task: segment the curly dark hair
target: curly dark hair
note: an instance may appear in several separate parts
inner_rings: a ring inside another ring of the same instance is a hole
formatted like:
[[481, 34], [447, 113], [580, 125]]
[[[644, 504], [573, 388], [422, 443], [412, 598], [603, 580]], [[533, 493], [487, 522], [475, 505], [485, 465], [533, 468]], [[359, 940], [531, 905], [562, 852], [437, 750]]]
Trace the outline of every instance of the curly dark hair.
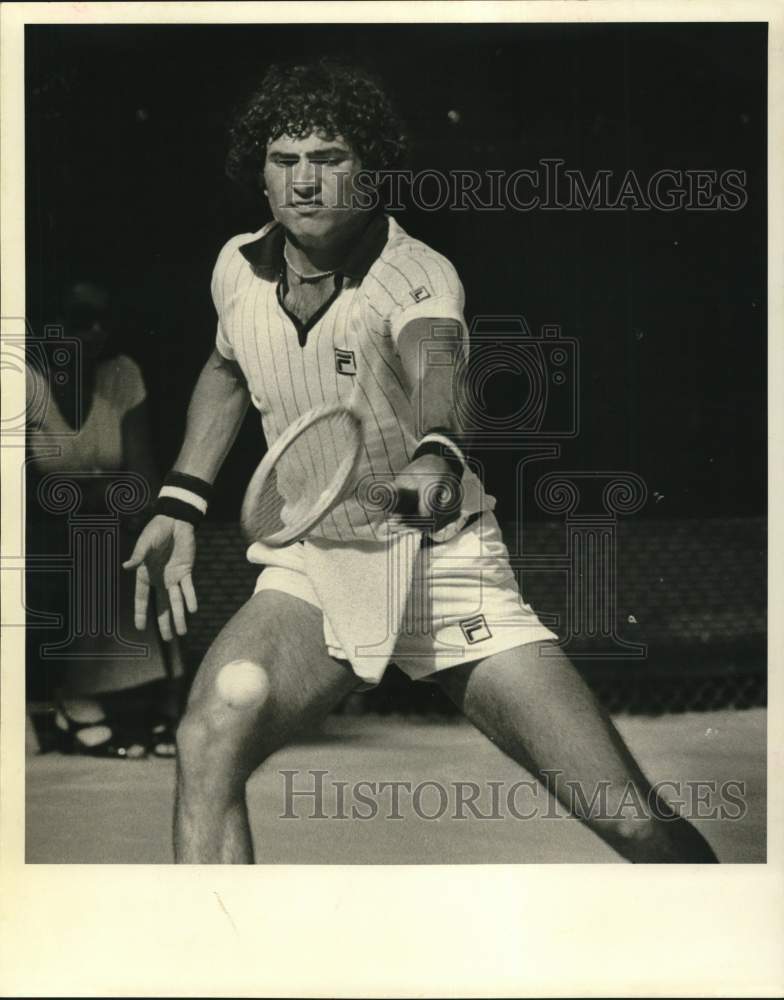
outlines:
[[301, 139], [316, 130], [330, 140], [340, 135], [354, 148], [365, 170], [380, 171], [395, 169], [403, 164], [407, 150], [407, 140], [402, 123], [379, 83], [364, 70], [330, 59], [323, 58], [314, 63], [303, 65], [273, 65], [267, 70], [260, 87], [240, 110], [230, 128], [226, 172], [231, 179], [253, 189], [260, 187], [268, 143], [284, 134]]

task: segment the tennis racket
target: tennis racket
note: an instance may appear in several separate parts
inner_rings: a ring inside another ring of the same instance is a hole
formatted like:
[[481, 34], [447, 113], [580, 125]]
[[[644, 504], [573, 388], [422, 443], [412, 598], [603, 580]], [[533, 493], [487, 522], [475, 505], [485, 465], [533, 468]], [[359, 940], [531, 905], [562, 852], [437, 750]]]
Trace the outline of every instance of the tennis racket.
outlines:
[[[361, 419], [347, 407], [326, 404], [309, 411], [292, 424], [277, 439], [257, 467], [246, 491], [241, 510], [241, 526], [247, 539], [274, 548], [288, 546], [306, 537], [352, 491], [364, 441]], [[334, 575], [334, 553], [329, 557], [330, 567], [325, 564], [326, 557], [317, 547], [306, 551], [306, 560], [316, 561], [313, 585], [332, 624], [361, 677], [380, 677], [393, 651], [395, 637], [399, 631], [412, 585], [415, 560], [423, 539], [423, 530], [403, 530], [397, 548], [397, 570], [390, 578], [391, 594], [383, 594], [383, 586], [371, 603], [382, 617], [392, 615], [384, 651], [371, 642], [372, 656], [365, 662], [362, 658], [363, 633], [352, 610], [352, 572]], [[415, 516], [418, 504], [418, 490], [383, 486], [388, 495], [384, 506], [398, 514]], [[364, 567], [367, 555], [349, 552], [350, 559], [361, 559]], [[367, 589], [372, 590], [375, 581], [372, 570]], [[386, 563], [378, 569], [383, 573], [387, 568]]]
[[354, 475], [359, 462], [363, 443], [362, 423], [357, 414], [345, 406], [326, 404], [310, 410], [284, 430], [262, 459], [247, 488], [241, 510], [241, 525], [246, 538], [252, 542], [259, 541], [273, 548], [284, 547], [302, 539], [345, 499], [354, 484]]

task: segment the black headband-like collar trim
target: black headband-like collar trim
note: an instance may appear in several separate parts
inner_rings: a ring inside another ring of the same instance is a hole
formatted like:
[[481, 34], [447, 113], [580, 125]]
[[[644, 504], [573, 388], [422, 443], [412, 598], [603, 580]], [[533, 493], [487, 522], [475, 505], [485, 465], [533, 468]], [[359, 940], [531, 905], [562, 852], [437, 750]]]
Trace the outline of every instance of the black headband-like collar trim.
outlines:
[[[380, 255], [388, 239], [389, 227], [388, 216], [378, 215], [367, 224], [355, 246], [351, 250], [343, 263], [337, 270], [350, 279], [362, 279]], [[285, 241], [285, 230], [278, 222], [274, 222], [260, 237], [240, 246], [240, 251], [258, 273], [271, 279], [277, 279], [281, 271]]]

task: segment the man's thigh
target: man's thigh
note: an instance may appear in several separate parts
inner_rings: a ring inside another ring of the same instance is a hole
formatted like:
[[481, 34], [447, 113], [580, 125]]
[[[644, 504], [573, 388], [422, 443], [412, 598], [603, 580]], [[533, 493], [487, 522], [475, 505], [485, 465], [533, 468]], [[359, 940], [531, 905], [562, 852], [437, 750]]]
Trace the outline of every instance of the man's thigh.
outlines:
[[543, 771], [558, 771], [558, 781], [579, 782], [589, 798], [599, 782], [611, 784], [615, 797], [622, 795], [629, 782], [647, 793], [648, 783], [614, 726], [568, 658], [552, 642], [525, 644], [476, 662], [456, 667], [437, 675], [437, 681], [468, 718], [503, 750], [534, 774], [541, 776]]
[[324, 643], [322, 614], [318, 609], [300, 599], [278, 591], [266, 590], [253, 595], [223, 628], [210, 647], [195, 677], [189, 699], [188, 712], [199, 713], [220, 710], [220, 696], [216, 681], [226, 665], [238, 660], [246, 660], [262, 666], [269, 680], [269, 691], [264, 701], [263, 716], [266, 732], [284, 739], [292, 728], [298, 728], [323, 716], [344, 696], [357, 686], [358, 680], [347, 664], [329, 657]]

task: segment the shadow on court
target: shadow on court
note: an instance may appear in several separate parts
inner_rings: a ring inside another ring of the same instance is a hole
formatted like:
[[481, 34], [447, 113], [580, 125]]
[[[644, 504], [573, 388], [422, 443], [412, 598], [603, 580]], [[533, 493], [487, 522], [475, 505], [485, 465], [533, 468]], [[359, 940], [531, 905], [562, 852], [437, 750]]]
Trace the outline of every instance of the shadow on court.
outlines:
[[[340, 716], [328, 718], [321, 733], [274, 756], [249, 784], [249, 802], [259, 864], [607, 863], [619, 858], [576, 820], [556, 816], [546, 794], [514, 784], [529, 777], [461, 719], [443, 720], [374, 715]], [[27, 759], [26, 860], [30, 863], [171, 863], [170, 820], [175, 768], [171, 760], [107, 761], [47, 754]], [[740, 819], [694, 819], [723, 862], [765, 862], [766, 717], [763, 709], [668, 715], [657, 718], [619, 717], [616, 723], [652, 781], [681, 782], [681, 797], [692, 796], [692, 815], [703, 816], [723, 802], [731, 814], [746, 810]], [[729, 798], [722, 798], [721, 785], [735, 781]], [[389, 783], [411, 783], [397, 787], [397, 810]], [[479, 787], [471, 810], [471, 782]], [[286, 797], [286, 781], [290, 791], [306, 793]]]

